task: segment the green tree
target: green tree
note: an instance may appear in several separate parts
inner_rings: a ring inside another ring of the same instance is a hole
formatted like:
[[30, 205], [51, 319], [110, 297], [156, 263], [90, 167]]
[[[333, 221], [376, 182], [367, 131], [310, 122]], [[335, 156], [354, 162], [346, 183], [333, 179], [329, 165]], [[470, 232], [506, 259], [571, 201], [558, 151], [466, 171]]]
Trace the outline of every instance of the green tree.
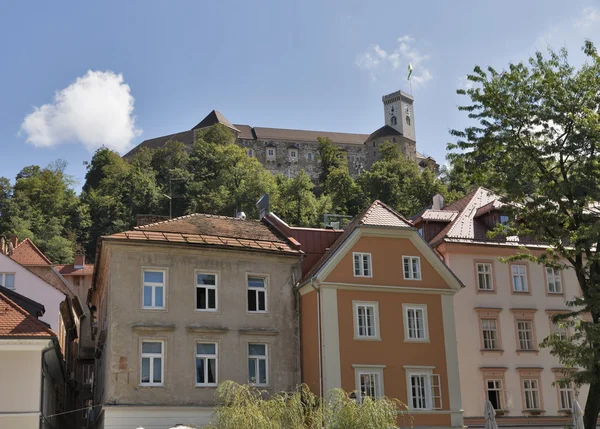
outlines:
[[240, 428], [257, 429], [386, 429], [397, 427], [398, 420], [407, 419], [406, 407], [399, 401], [381, 397], [374, 400], [367, 398], [361, 403], [356, 402], [340, 389], [334, 389], [329, 392], [324, 400], [317, 398], [305, 385], [299, 386], [294, 393], [277, 393], [265, 399], [265, 393], [255, 388], [230, 381], [224, 381], [217, 390], [217, 405], [210, 428], [215, 429], [236, 429]]
[[332, 170], [348, 164], [343, 150], [339, 147], [333, 144], [330, 138], [323, 138], [319, 137], [318, 140], [319, 168], [319, 175], [318, 180], [321, 185], [325, 184]]
[[515, 221], [505, 233], [532, 238], [549, 246], [540, 254], [531, 254], [525, 251], [511, 259], [526, 258], [538, 263], [560, 269], [574, 270], [582, 295], [569, 301], [572, 311], [557, 318], [573, 327], [574, 334], [567, 340], [549, 336], [543, 342], [568, 370], [560, 383], [589, 384], [589, 394], [585, 405], [584, 422], [586, 429], [595, 429], [600, 409], [600, 255], [597, 251], [600, 240], [600, 219], [596, 208], [600, 198], [600, 157], [598, 153], [600, 138], [600, 60], [592, 43], [586, 41], [584, 49], [588, 61], [578, 69], [569, 64], [566, 50], [537, 53], [526, 63], [509, 64], [501, 73], [490, 67], [485, 71], [477, 66], [468, 78], [475, 84], [473, 89], [456, 91], [470, 100], [458, 109], [467, 113], [473, 124], [462, 130], [451, 131], [457, 140], [448, 149], [459, 151], [452, 153], [451, 159], [463, 161], [467, 172], [477, 180], [486, 177], [489, 186], [505, 196]]
[[4, 177], [0, 177], [0, 236], [4, 235], [8, 232], [9, 226], [10, 207], [11, 203], [12, 191], [12, 186], [9, 179]]
[[277, 183], [279, 190], [279, 199], [274, 205], [275, 210], [279, 214], [289, 223], [295, 226], [313, 227], [320, 226], [320, 215], [332, 207], [329, 198], [323, 194], [319, 200], [313, 192], [314, 185], [306, 172], [302, 169], [299, 174], [294, 178], [287, 178], [282, 175], [277, 176]]

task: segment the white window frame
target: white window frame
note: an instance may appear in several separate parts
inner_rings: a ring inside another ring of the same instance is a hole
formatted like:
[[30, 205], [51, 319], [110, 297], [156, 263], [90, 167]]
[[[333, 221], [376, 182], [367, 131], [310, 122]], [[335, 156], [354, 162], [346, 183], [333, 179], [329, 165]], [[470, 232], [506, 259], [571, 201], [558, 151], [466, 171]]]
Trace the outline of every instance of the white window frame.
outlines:
[[[420, 257], [416, 256], [402, 256], [402, 262], [404, 277], [405, 280], [421, 280], [422, 276], [421, 275], [421, 270]], [[408, 273], [406, 270], [406, 265], [407, 259], [409, 264], [408, 267]], [[417, 266], [416, 272], [415, 274], [414, 265], [415, 261]]]
[[[518, 319], [516, 322], [517, 324], [517, 339], [519, 347], [519, 351], [524, 351], [535, 350], [534, 337], [534, 331], [533, 320]], [[529, 329], [521, 328], [519, 325], [522, 324], [526, 324], [522, 326], [529, 326]], [[522, 347], [524, 343], [529, 347]], [[521, 335], [521, 334], [523, 334], [523, 339]]]
[[[0, 272], [0, 285], [6, 287], [7, 289], [14, 290], [16, 289], [16, 273], [12, 272]], [[6, 277], [8, 276], [12, 276], [13, 280], [13, 285], [12, 287], [6, 286]]]
[[[354, 277], [360, 277], [371, 278], [373, 277], [372, 266], [372, 258], [371, 253], [361, 252], [353, 252], [353, 271]], [[357, 274], [357, 269], [356, 260], [357, 256], [359, 259], [359, 264], [358, 268], [359, 270], [359, 274]], [[365, 263], [364, 258], [366, 255], [367, 259], [367, 266], [365, 267]], [[365, 274], [365, 268], [367, 269], [367, 274]]]
[[[219, 346], [217, 342], [211, 341], [197, 341], [195, 344], [195, 361], [194, 359], [195, 377], [196, 381], [195, 386], [198, 387], [217, 387], [219, 378], [218, 375], [219, 371], [218, 370], [219, 366], [218, 357], [218, 350]], [[198, 359], [204, 359], [204, 375], [205, 383], [199, 383], [197, 380], [197, 374], [198, 368], [197, 363]], [[214, 345], [215, 347], [215, 354], [199, 354], [197, 347], [199, 344]], [[215, 382], [211, 383], [207, 382], [208, 378], [208, 360], [212, 360], [211, 359], [215, 361]]]
[[[402, 303], [403, 311], [405, 342], [428, 342], [429, 340], [428, 320], [427, 305], [421, 304], [406, 304]], [[415, 311], [415, 315], [420, 311], [423, 317], [423, 331], [424, 337], [411, 337], [411, 333], [409, 327], [409, 311]]]
[[[558, 270], [552, 267], [545, 267], [546, 271], [546, 281], [547, 291], [549, 294], [553, 294], [562, 295], [563, 293], [563, 289], [562, 278], [560, 270]], [[552, 286], [554, 290], [551, 290], [551, 284]], [[557, 290], [557, 285], [559, 286], [559, 290]]]
[[[378, 302], [358, 301], [353, 301], [353, 309], [354, 331], [354, 340], [380, 340], [379, 317], [379, 311]], [[360, 335], [360, 327], [359, 308], [365, 308], [363, 309], [371, 308], [373, 313], [372, 327], [373, 333], [372, 335]]]
[[93, 385], [95, 364], [83, 364], [82, 367], [82, 385], [87, 386], [89, 386]]
[[[499, 350], [498, 322], [498, 318], [482, 318], [481, 321], [482, 338], [483, 344], [483, 350]], [[494, 325], [492, 329], [490, 326], [487, 330], [484, 325], [491, 322]], [[487, 338], [485, 334], [486, 331], [493, 333], [493, 337]], [[493, 347], [486, 347], [487, 344], [491, 345]]]
[[[476, 265], [476, 269], [477, 289], [480, 291], [495, 291], [495, 286], [493, 282], [493, 264], [490, 262], [476, 262], [475, 267]], [[485, 282], [486, 287], [482, 287], [480, 280], [480, 274], [484, 276]], [[485, 268], [489, 268], [489, 270], [480, 271], [480, 267]]]
[[[247, 367], [249, 367], [250, 359], [254, 359], [255, 374], [258, 374], [258, 378], [260, 381], [260, 373], [259, 375], [260, 368], [259, 361], [264, 360], [265, 362], [265, 383], [255, 382], [250, 381], [250, 373], [247, 374], [247, 379], [249, 384], [255, 386], [269, 386], [269, 380], [269, 344], [262, 342], [248, 342], [246, 352], [247, 350]], [[261, 345], [265, 347], [265, 355], [250, 355], [250, 344], [255, 345]]]
[[[166, 303], [167, 295], [166, 291], [167, 285], [167, 270], [160, 268], [142, 268], [142, 309], [147, 310], [166, 310]], [[159, 272], [163, 274], [163, 283], [155, 282], [145, 282], [144, 275], [147, 272]], [[163, 306], [156, 306], [155, 303], [156, 294], [155, 289], [157, 287], [162, 287], [163, 295]], [[145, 291], [145, 287], [151, 287], [152, 293], [152, 303], [149, 307], [145, 305], [144, 295]]]
[[[503, 410], [505, 405], [503, 380], [500, 378], [485, 378], [485, 388], [486, 400], [489, 400], [489, 392], [498, 392], [499, 402], [499, 408], [496, 408], [496, 410]], [[490, 389], [488, 383], [493, 382], [494, 384], [494, 388]], [[497, 383], [499, 386], [498, 388]]]
[[[434, 367], [405, 367], [406, 371], [408, 407], [411, 410], [437, 410], [443, 408], [443, 401], [441, 387], [441, 380], [439, 374], [434, 373]], [[425, 392], [424, 403], [424, 407], [413, 407], [413, 394], [412, 389], [413, 377], [422, 377]]]
[[289, 152], [289, 157], [290, 161], [297, 161], [298, 159], [298, 149], [290, 149]]
[[[266, 158], [270, 160], [272, 160], [276, 158], [276, 152], [275, 148], [269, 147], [266, 150]], [[272, 154], [269, 153], [272, 152]]]
[[385, 367], [385, 365], [353, 365], [355, 372], [355, 385], [356, 397], [359, 403], [363, 403], [363, 399], [361, 387], [361, 375], [370, 375], [375, 376], [374, 381], [375, 379], [375, 398], [378, 398], [384, 396], [384, 381], [383, 370]]
[[[246, 273], [246, 307], [247, 313], [254, 314], [265, 314], [269, 312], [268, 298], [269, 282], [269, 276], [264, 274], [252, 273]], [[264, 288], [250, 287], [249, 282], [249, 278], [262, 278], [264, 281]], [[254, 291], [254, 295], [256, 300], [256, 310], [250, 310], [250, 303], [248, 295], [248, 291], [252, 291], [250, 290]], [[259, 298], [258, 300], [259, 293], [264, 293], [265, 310], [258, 310], [259, 304]]]
[[[524, 398], [523, 404], [525, 410], [536, 410], [540, 409], [541, 403], [540, 393], [539, 386], [539, 382], [538, 378], [525, 378], [521, 379], [523, 391]], [[527, 407], [528, 396], [532, 404], [535, 397], [535, 402], [537, 402], [536, 407]], [[526, 387], [526, 383], [529, 383], [529, 387]], [[533, 381], [535, 384], [535, 388], [531, 386], [533, 386]]]
[[[149, 338], [145, 338], [140, 341], [140, 386], [148, 386], [153, 387], [160, 386], [164, 386], [165, 377], [165, 373], [164, 369], [165, 365], [165, 341], [161, 339]], [[148, 382], [143, 382], [142, 378], [143, 370], [142, 372], [143, 362], [142, 364], [144, 358], [149, 358], [150, 360], [149, 375], [151, 380], [153, 379], [154, 369], [154, 359], [159, 358], [161, 359], [161, 382], [156, 382], [152, 381]], [[143, 353], [143, 343], [161, 343], [161, 353]]]
[[[219, 307], [218, 291], [219, 281], [219, 277], [218, 273], [214, 272], [199, 270], [195, 270], [194, 276], [195, 284], [196, 284], [194, 300], [195, 302], [195, 312], [217, 312]], [[198, 275], [210, 275], [215, 277], [215, 285], [198, 285]], [[205, 300], [207, 308], [203, 309], [198, 308], [198, 304], [197, 295], [200, 288], [205, 288]], [[215, 290], [215, 308], [208, 308], [208, 290]]]
[[[572, 385], [566, 386], [560, 386], [560, 384], [558, 388], [559, 402], [559, 410], [563, 411], [566, 410], [572, 410], [572, 405], [575, 398], [575, 392]], [[565, 408], [564, 404], [563, 399], [567, 399], [569, 403]]]
[[[527, 279], [527, 266], [523, 264], [510, 264], [511, 274], [511, 280], [513, 291], [520, 293], [525, 293], [529, 292], [529, 287]], [[521, 284], [524, 289], [517, 289], [517, 282], [515, 281], [517, 277], [520, 278]], [[515, 274], [515, 267], [518, 270]], [[523, 272], [520, 272], [522, 268]]]

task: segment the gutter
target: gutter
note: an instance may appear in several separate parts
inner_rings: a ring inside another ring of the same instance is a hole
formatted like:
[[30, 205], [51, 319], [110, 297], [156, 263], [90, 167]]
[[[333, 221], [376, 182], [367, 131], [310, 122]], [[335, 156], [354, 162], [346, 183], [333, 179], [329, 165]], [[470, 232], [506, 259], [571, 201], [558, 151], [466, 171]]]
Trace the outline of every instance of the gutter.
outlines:
[[317, 294], [317, 318], [318, 340], [318, 356], [319, 378], [319, 394], [320, 398], [323, 398], [323, 390], [324, 388], [323, 383], [322, 352], [322, 348], [321, 344], [322, 340], [321, 317], [321, 301], [320, 288], [315, 287], [314, 283], [315, 283], [316, 276], [312, 276], [310, 282], [311, 286]]

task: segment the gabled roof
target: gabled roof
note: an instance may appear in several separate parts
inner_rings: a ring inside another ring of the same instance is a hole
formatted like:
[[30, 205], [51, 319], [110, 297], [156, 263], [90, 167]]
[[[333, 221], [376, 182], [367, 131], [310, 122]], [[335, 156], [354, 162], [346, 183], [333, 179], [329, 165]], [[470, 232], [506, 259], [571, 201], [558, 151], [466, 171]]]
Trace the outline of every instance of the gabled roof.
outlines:
[[343, 244], [350, 235], [358, 228], [363, 225], [371, 227], [385, 227], [408, 228], [413, 228], [411, 222], [381, 201], [376, 200], [367, 208], [356, 217], [346, 228], [343, 233], [333, 244], [330, 248], [312, 268], [305, 276], [305, 280], [310, 278], [320, 270]]
[[255, 127], [253, 129], [257, 139], [265, 140], [284, 141], [303, 141], [316, 142], [319, 137], [328, 138], [334, 143], [341, 144], [355, 144], [362, 145], [369, 136], [365, 134], [360, 134], [344, 133], [320, 131], [275, 128]]
[[192, 130], [200, 129], [209, 127], [218, 123], [222, 124], [229, 128], [238, 133], [241, 131], [236, 127], [219, 112], [213, 109], [202, 121], [192, 128]]
[[158, 149], [163, 147], [167, 142], [171, 141], [175, 141], [180, 142], [187, 146], [191, 146], [194, 142], [195, 135], [193, 130], [186, 131], [168, 135], [145, 140], [141, 143], [132, 149], [126, 154], [122, 158], [127, 158], [132, 156], [136, 153], [143, 147], [150, 149]]
[[26, 311], [2, 293], [0, 293], [0, 339], [13, 338], [51, 338], [57, 335], [42, 322], [32, 316]]
[[25, 296], [20, 294], [13, 290], [2, 286], [0, 286], [0, 294], [2, 294], [29, 313], [31, 315], [36, 318], [43, 316], [45, 312], [45, 308], [42, 304], [35, 301]]
[[115, 234], [102, 238], [106, 240], [118, 240], [160, 243], [173, 243], [226, 248], [233, 248], [240, 250], [262, 251], [292, 254], [298, 254], [302, 253], [295, 245], [269, 225], [263, 222], [254, 220], [244, 220], [230, 217], [202, 214], [193, 214], [138, 227], [133, 230]]
[[37, 246], [28, 238], [17, 244], [10, 256], [14, 261], [24, 266], [32, 265], [39, 266], [48, 266], [53, 264], [37, 247]]
[[369, 135], [365, 142], [368, 142], [375, 139], [383, 137], [396, 136], [402, 136], [402, 134], [398, 131], [392, 127], [388, 125], [385, 125]]

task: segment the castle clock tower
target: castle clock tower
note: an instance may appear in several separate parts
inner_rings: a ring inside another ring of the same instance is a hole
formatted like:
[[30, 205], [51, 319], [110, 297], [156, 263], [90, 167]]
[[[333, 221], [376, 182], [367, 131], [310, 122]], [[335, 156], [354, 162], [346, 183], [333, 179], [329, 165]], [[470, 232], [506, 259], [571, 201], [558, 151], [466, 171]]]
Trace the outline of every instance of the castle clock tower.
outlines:
[[398, 91], [382, 97], [384, 108], [385, 124], [393, 128], [402, 134], [406, 138], [415, 142], [416, 140], [414, 119], [413, 106], [413, 102], [414, 100], [412, 96], [402, 91]]

